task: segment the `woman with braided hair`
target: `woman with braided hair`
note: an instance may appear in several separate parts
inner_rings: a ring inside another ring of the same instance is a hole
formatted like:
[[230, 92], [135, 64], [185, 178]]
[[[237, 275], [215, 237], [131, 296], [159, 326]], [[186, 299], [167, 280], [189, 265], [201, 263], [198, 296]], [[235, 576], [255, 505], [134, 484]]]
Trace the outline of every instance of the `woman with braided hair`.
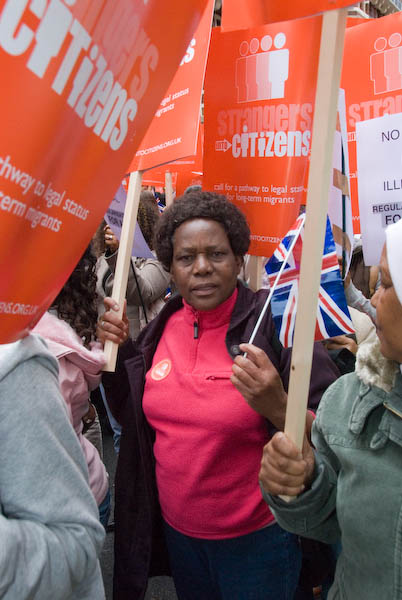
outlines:
[[68, 409], [71, 421], [81, 444], [87, 462], [90, 487], [98, 505], [101, 523], [106, 527], [110, 511], [110, 496], [107, 472], [97, 449], [83, 434], [85, 423], [95, 421], [96, 413], [89, 400], [89, 392], [99, 385], [101, 370], [105, 362], [102, 345], [95, 341], [95, 334], [97, 318], [96, 289], [96, 259], [88, 247], [47, 313], [46, 312], [33, 330], [45, 339], [52, 354], [57, 358], [59, 365], [59, 381], [62, 394]]

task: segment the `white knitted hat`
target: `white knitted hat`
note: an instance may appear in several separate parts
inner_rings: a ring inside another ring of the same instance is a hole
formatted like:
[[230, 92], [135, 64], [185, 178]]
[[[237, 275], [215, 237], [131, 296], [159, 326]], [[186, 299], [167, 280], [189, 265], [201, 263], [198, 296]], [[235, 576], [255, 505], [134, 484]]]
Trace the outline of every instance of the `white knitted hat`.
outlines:
[[387, 227], [386, 232], [387, 259], [391, 277], [399, 301], [402, 305], [402, 218], [399, 221]]

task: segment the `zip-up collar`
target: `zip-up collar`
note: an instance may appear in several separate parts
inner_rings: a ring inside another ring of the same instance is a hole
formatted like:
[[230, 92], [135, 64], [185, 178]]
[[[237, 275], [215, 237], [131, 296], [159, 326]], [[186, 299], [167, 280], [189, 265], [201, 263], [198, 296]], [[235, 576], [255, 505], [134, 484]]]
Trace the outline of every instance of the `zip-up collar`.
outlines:
[[[233, 344], [237, 344], [241, 341], [248, 341], [255, 322], [250, 323], [250, 331], [246, 330], [242, 339], [238, 341], [238, 329], [244, 322], [249, 320], [250, 316], [255, 310], [258, 315], [258, 306], [261, 310], [267, 294], [267, 290], [260, 290], [255, 293], [248, 288], [239, 280], [237, 286], [238, 297], [231, 314], [227, 335], [226, 342], [227, 349], [232, 358], [237, 354], [233, 352]], [[145, 357], [146, 369], [150, 368], [155, 349], [163, 333], [164, 327], [170, 316], [183, 307], [183, 300], [181, 296], [177, 294], [170, 299], [162, 310], [150, 323], [147, 327], [142, 330], [136, 341], [126, 345], [131, 348], [134, 344], [134, 354], [143, 353]], [[120, 350], [123, 362], [126, 356], [133, 356], [133, 350], [128, 350], [127, 352]], [[271, 319], [270, 312], [268, 309], [265, 319]], [[271, 359], [276, 364], [275, 352]], [[260, 329], [264, 330], [264, 326]]]
[[198, 311], [183, 299], [183, 315], [185, 322], [191, 325], [197, 323], [198, 330], [214, 329], [230, 322], [232, 313], [238, 296], [238, 291], [236, 287], [234, 291], [228, 299], [215, 308], [207, 311]]

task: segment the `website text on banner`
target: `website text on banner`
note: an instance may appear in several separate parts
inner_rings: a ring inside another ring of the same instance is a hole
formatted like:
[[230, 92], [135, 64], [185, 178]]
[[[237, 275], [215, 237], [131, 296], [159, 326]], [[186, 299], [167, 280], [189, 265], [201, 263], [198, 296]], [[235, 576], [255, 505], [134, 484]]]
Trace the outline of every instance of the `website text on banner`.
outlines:
[[306, 191], [304, 184], [310, 147], [322, 17], [264, 26], [252, 30], [223, 33], [213, 30], [205, 84], [205, 121], [204, 188], [224, 194], [244, 212], [251, 228], [250, 254], [269, 257], [298, 215], [300, 202], [305, 200]]
[[364, 261], [366, 266], [379, 265], [382, 249], [385, 242], [385, 230], [387, 226], [397, 222], [402, 218], [402, 199], [401, 195], [402, 185], [401, 167], [402, 157], [402, 114], [400, 113], [356, 123], [356, 139], [360, 219], [362, 234]]
[[349, 0], [305, 0], [301, 1], [287, 0], [246, 0], [224, 0], [222, 12], [222, 31], [228, 31], [240, 29], [246, 29], [258, 26], [264, 24], [295, 19], [302, 17], [314, 15], [327, 11], [348, 6], [355, 4]]
[[172, 176], [172, 184], [176, 191], [176, 197], [180, 196], [189, 185], [202, 185], [203, 167], [204, 128], [204, 124], [199, 122], [196, 154], [182, 158], [167, 164], [146, 171], [143, 176], [142, 181], [143, 185], [159, 187], [165, 188], [165, 177], [166, 171], [170, 172]]
[[129, 168], [129, 172], [149, 169], [177, 159], [195, 154], [196, 148], [202, 91], [208, 50], [209, 46], [214, 0], [208, 0], [208, 5], [173, 79]]
[[354, 228], [355, 233], [360, 233], [357, 175], [356, 142], [356, 123], [389, 114], [402, 113], [402, 13], [400, 12], [378, 19], [367, 20], [364, 24], [346, 30], [342, 78], [341, 84], [345, 91], [346, 99], [351, 193]]
[[[33, 325], [55, 297], [75, 265], [104, 214], [186, 49], [206, 4], [206, 0], [192, 0], [183, 6], [181, 0], [162, 3], [152, 0], [145, 3], [128, 0], [65, 2], [53, 0], [47, 3], [0, 1], [0, 68], [4, 83], [0, 103], [1, 140], [0, 145], [0, 307], [1, 325], [0, 342], [12, 341]], [[176, 18], [180, 9], [181, 19]]]

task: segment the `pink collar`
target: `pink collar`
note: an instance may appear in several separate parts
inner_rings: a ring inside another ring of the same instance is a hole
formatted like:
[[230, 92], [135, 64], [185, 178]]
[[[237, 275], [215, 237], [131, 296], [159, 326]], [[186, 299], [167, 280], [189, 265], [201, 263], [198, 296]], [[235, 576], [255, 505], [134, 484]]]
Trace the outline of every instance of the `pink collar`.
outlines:
[[196, 321], [204, 329], [212, 329], [229, 323], [237, 299], [238, 293], [237, 286], [230, 297], [218, 306], [216, 308], [206, 311], [197, 311], [188, 303], [183, 298], [183, 306], [184, 304], [183, 312], [186, 322], [192, 325]]

